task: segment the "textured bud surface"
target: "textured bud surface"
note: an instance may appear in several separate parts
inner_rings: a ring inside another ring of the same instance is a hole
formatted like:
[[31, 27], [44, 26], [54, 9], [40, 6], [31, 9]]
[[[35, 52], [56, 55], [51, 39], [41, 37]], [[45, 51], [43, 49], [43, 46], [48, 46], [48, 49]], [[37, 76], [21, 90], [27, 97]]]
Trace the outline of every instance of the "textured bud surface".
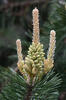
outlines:
[[28, 53], [28, 54], [25, 58], [25, 60], [23, 60], [23, 57], [21, 52], [22, 50], [21, 45], [21, 41], [19, 39], [16, 41], [17, 49], [18, 58], [18, 62], [17, 64], [19, 69], [21, 73], [24, 77], [27, 83], [33, 85], [39, 80], [41, 79], [41, 77], [52, 69], [54, 64], [54, 58], [53, 60], [55, 49], [55, 43], [56, 41], [55, 36], [56, 34], [54, 30], [51, 30], [50, 34], [50, 38], [49, 49], [47, 54], [47, 58], [44, 57], [45, 54], [43, 48], [43, 44], [40, 43], [39, 36], [39, 12], [37, 8], [35, 8], [32, 13], [33, 13], [33, 39], [32, 43], [29, 48]]
[[39, 12], [37, 8], [35, 8], [32, 13], [33, 13], [33, 42], [37, 44], [39, 41]]

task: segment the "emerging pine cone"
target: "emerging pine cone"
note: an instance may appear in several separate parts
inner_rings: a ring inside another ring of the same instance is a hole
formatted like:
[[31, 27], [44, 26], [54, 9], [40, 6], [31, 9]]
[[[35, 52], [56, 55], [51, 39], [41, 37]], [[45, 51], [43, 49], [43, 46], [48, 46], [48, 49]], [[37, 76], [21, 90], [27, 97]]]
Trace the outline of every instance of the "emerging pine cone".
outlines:
[[40, 34], [39, 29], [39, 12], [37, 8], [35, 8], [32, 13], [33, 13], [33, 37], [32, 44], [30, 45], [27, 57], [26, 57], [24, 61], [23, 58], [21, 51], [22, 51], [21, 45], [21, 41], [19, 39], [16, 41], [17, 47], [18, 61], [17, 66], [18, 64], [19, 71], [20, 69], [21, 75], [22, 73], [25, 79], [28, 84], [34, 85], [36, 81], [40, 80], [43, 75], [50, 71], [51, 68], [52, 70], [54, 63], [54, 58], [53, 60], [55, 49], [55, 43], [56, 41], [55, 36], [56, 34], [54, 30], [53, 29], [50, 33], [50, 38], [49, 49], [47, 54], [47, 58], [44, 57], [45, 53], [44, 54], [43, 45], [40, 43], [39, 32]]

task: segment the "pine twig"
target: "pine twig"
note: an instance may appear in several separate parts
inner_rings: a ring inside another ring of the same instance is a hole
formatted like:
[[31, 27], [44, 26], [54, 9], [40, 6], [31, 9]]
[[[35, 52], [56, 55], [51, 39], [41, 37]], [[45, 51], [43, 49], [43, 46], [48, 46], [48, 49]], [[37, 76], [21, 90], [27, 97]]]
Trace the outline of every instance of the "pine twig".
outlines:
[[4, 9], [12, 8], [15, 7], [19, 6], [24, 7], [22, 6], [27, 6], [39, 3], [45, 3], [46, 0], [29, 0], [31, 1], [27, 0], [29, 1], [24, 1], [19, 3], [19, 2], [14, 3], [10, 3], [3, 5], [0, 7], [0, 11]]
[[28, 90], [27, 95], [25, 98], [25, 100], [30, 100], [32, 93], [32, 89], [33, 87], [32, 86], [28, 86]]

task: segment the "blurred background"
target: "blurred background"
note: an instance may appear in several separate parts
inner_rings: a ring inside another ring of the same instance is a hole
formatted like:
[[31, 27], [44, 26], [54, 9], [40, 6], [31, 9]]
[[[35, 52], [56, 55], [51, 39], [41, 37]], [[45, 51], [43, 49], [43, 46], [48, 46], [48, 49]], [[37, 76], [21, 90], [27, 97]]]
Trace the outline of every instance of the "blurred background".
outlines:
[[48, 49], [49, 43], [50, 30], [53, 29], [56, 31], [56, 45], [55, 62], [55, 69], [56, 73], [59, 73], [62, 79], [62, 83], [61, 88], [59, 88], [60, 93], [66, 91], [66, 0], [0, 0], [0, 90], [1, 92], [3, 85], [4, 87], [4, 79], [3, 81], [1, 73], [4, 67], [5, 68], [4, 72], [4, 74], [6, 70], [7, 72], [8, 67], [10, 67], [14, 69], [17, 67], [17, 58], [16, 45], [16, 41], [19, 37], [21, 39], [23, 51], [23, 56], [25, 57], [27, 54], [28, 49], [30, 44], [31, 44], [32, 40], [32, 31], [33, 33], [32, 26], [32, 11], [36, 6], [39, 10], [40, 14], [39, 20], [40, 18], [40, 39], [42, 44], [43, 42], [44, 46], [44, 50], [46, 54]]

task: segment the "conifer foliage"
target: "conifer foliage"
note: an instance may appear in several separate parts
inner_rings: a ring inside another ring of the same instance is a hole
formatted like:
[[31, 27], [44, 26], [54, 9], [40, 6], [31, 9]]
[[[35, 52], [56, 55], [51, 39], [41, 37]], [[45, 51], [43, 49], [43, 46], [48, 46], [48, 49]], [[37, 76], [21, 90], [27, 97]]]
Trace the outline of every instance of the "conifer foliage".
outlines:
[[8, 83], [7, 84], [3, 89], [0, 95], [0, 99], [3, 100], [57, 100], [58, 98], [59, 93], [57, 89], [59, 86], [61, 82], [61, 79], [60, 79], [58, 74], [55, 75], [54, 71], [52, 69], [54, 65], [54, 55], [55, 51], [56, 35], [55, 37], [56, 33], [54, 30], [51, 30], [50, 35], [50, 40], [49, 47], [47, 55], [47, 58], [45, 58], [45, 54], [43, 48], [43, 44], [40, 43], [39, 32], [40, 34], [39, 27], [39, 12], [37, 8], [35, 8], [32, 13], [33, 15], [33, 38], [32, 43], [29, 48], [27, 56], [23, 60], [22, 51], [21, 42], [19, 38], [16, 42], [17, 48], [18, 61], [17, 65], [19, 70], [21, 74], [22, 75], [17, 74], [16, 72], [11, 69], [10, 69], [6, 72], [5, 73], [3, 72], [1, 73], [5, 79], [6, 79]]
[[[57, 40], [56, 45], [55, 60], [55, 68], [57, 72], [59, 72], [62, 77], [63, 83], [61, 87], [60, 91], [65, 91], [66, 89], [66, 0], [51, 0], [49, 3], [49, 7], [48, 20], [44, 23], [43, 30], [44, 33], [49, 34], [48, 32], [52, 29], [56, 30], [56, 34], [57, 32], [56, 37], [56, 42]], [[46, 41], [45, 43], [44, 38], [42, 42], [44, 42], [46, 45]]]

